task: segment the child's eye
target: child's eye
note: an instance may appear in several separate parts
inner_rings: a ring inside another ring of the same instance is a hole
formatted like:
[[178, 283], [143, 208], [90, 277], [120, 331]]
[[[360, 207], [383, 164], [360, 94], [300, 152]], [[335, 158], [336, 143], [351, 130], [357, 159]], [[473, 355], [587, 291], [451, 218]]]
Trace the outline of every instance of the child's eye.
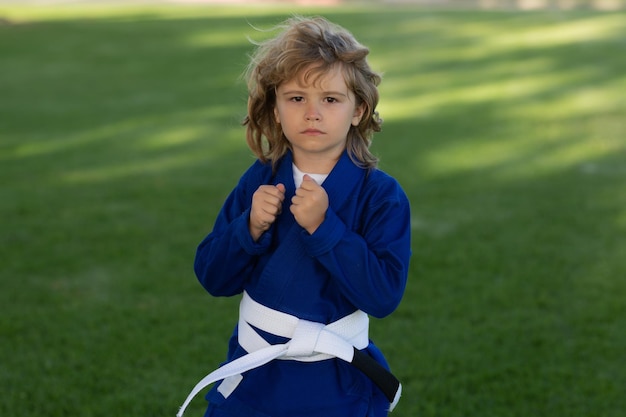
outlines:
[[329, 103], [335, 103], [339, 101], [336, 98], [332, 97], [328, 97], [324, 100]]
[[290, 100], [294, 102], [298, 102], [298, 103], [303, 101], [303, 97], [299, 96], [295, 96], [290, 99]]

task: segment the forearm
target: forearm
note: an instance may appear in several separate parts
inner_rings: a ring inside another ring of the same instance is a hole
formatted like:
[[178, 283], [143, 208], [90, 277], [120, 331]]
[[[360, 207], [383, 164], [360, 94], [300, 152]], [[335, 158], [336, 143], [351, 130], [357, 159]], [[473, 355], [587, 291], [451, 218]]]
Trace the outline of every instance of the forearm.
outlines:
[[331, 211], [327, 214], [327, 219], [311, 237], [304, 236], [311, 255], [319, 261], [337, 283], [345, 296], [358, 308], [376, 317], [383, 317], [395, 310], [402, 297], [406, 284], [410, 254], [410, 215], [407, 210], [387, 224], [376, 224], [376, 230], [363, 236], [346, 228], [342, 221]]
[[215, 296], [228, 296], [240, 293], [246, 280], [250, 275], [258, 255], [262, 253], [267, 249], [269, 236], [262, 236], [256, 243], [250, 235], [248, 227], [248, 219], [249, 213], [246, 211], [226, 226], [220, 224], [219, 218], [213, 232], [206, 237], [197, 248], [194, 265], [194, 269], [199, 281], [208, 292]]

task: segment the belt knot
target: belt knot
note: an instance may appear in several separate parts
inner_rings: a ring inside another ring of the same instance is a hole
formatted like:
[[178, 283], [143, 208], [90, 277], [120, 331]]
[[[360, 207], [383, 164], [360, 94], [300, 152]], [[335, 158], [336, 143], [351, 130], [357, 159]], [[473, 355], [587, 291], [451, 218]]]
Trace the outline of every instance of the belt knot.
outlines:
[[287, 357], [305, 357], [313, 355], [316, 351], [316, 347], [321, 333], [325, 328], [324, 324], [301, 319], [299, 319], [291, 339], [288, 343]]

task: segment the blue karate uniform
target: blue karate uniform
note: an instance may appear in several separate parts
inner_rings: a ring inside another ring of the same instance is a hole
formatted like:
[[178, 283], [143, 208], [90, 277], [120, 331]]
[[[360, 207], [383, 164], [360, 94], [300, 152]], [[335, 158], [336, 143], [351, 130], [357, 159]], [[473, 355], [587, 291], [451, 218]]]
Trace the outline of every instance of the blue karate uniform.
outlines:
[[[408, 199], [396, 180], [379, 169], [364, 169], [355, 165], [345, 151], [322, 185], [329, 196], [329, 206], [324, 221], [312, 235], [299, 226], [290, 211], [291, 198], [295, 193], [292, 165], [292, 155], [289, 151], [279, 162], [275, 173], [270, 165], [257, 161], [247, 170], [226, 200], [216, 220], [213, 230], [198, 246], [195, 262], [195, 271], [201, 284], [212, 296], [234, 296], [246, 290], [253, 299], [266, 306], [307, 320], [324, 323], [333, 322], [360, 309], [372, 316], [380, 318], [388, 315], [397, 307], [405, 290], [410, 256], [410, 208]], [[277, 360], [244, 373], [242, 382], [226, 399], [217, 390], [217, 383], [207, 395], [209, 406], [206, 416], [279, 417], [307, 417], [386, 416], [389, 403], [372, 381], [350, 364], [337, 358], [315, 362]], [[252, 196], [260, 185], [284, 183], [286, 190], [282, 211], [272, 226], [255, 242], [251, 237], [248, 226]], [[227, 362], [247, 353], [238, 345], [236, 327], [229, 344]], [[365, 351], [386, 367], [388, 366], [381, 352], [371, 342]], [[270, 344], [285, 343], [280, 337], [260, 332]]]

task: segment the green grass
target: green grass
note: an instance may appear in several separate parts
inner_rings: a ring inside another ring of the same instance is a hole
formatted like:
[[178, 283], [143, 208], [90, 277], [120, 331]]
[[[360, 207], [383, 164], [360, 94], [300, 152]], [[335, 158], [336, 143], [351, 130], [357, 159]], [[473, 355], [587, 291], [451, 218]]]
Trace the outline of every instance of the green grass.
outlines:
[[[405, 299], [394, 316], [372, 323], [372, 334], [405, 386], [395, 417], [556, 417], [621, 417], [626, 409], [626, 332], [626, 13], [582, 11], [510, 12], [346, 7], [297, 11], [321, 13], [349, 28], [372, 50], [371, 63], [385, 73], [380, 110], [386, 124], [373, 145], [383, 168], [399, 179], [412, 201], [414, 254]], [[252, 160], [239, 123], [245, 111], [245, 88], [239, 78], [251, 49], [246, 37], [262, 38], [250, 25], [266, 28], [288, 16], [286, 8], [244, 8], [149, 6], [0, 7], [0, 301], [0, 358], [0, 416], [173, 416], [192, 385], [224, 359], [227, 338], [236, 319], [236, 299], [211, 299], [196, 282], [192, 269], [195, 247], [208, 231], [227, 193]], [[187, 413], [200, 416], [206, 404], [198, 397]]]

